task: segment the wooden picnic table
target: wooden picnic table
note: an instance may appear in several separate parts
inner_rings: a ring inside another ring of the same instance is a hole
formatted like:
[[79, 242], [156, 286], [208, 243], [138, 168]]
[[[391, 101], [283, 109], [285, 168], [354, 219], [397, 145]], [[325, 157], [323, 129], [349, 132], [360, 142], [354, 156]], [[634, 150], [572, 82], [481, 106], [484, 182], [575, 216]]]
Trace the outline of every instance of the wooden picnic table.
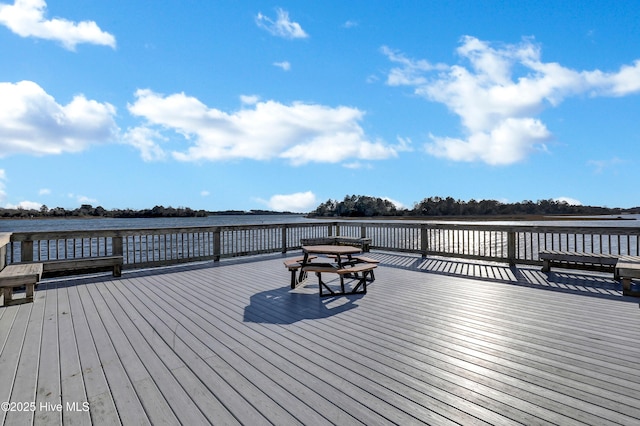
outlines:
[[302, 280], [304, 271], [303, 268], [309, 265], [309, 256], [318, 254], [323, 255], [335, 256], [337, 267], [342, 268], [351, 261], [352, 255], [361, 253], [361, 249], [357, 247], [351, 246], [325, 245], [311, 245], [307, 246], [302, 246], [303, 253], [305, 254], [301, 263], [300, 275], [299, 279]]
[[[323, 245], [310, 245], [301, 247], [304, 253], [303, 259], [300, 262], [300, 269], [299, 282], [302, 280], [306, 272], [315, 272], [318, 278], [319, 284], [319, 292], [320, 296], [331, 295], [333, 296], [338, 295], [366, 293], [367, 281], [374, 281], [373, 269], [377, 267], [377, 261], [371, 260], [376, 263], [371, 263], [366, 260], [362, 260], [357, 256], [353, 256], [361, 253], [361, 249], [353, 246]], [[321, 273], [334, 273], [338, 274], [340, 282], [340, 291], [334, 291], [322, 280]], [[345, 291], [345, 287], [344, 276], [357, 280], [357, 284], [349, 292]], [[319, 262], [315, 260], [316, 255], [325, 255], [333, 260], [329, 262]], [[327, 293], [323, 292], [323, 288], [329, 292]]]

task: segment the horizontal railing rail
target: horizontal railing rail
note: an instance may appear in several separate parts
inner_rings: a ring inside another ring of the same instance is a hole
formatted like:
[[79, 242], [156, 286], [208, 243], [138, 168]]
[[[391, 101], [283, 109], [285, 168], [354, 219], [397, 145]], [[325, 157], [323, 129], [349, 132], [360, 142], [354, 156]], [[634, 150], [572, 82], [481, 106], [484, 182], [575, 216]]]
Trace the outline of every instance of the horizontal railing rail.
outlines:
[[598, 227], [514, 226], [483, 224], [392, 222], [368, 222], [336, 221], [330, 222], [201, 227], [76, 231], [20, 232], [0, 234], [0, 268], [9, 263], [122, 255], [125, 269], [163, 266], [173, 264], [279, 252], [283, 253], [301, 248], [301, 239], [334, 236], [371, 238], [371, 248], [385, 251], [411, 253], [420, 255], [475, 259], [510, 263], [541, 264], [538, 254], [542, 250], [553, 250], [635, 256], [640, 256], [640, 227]]

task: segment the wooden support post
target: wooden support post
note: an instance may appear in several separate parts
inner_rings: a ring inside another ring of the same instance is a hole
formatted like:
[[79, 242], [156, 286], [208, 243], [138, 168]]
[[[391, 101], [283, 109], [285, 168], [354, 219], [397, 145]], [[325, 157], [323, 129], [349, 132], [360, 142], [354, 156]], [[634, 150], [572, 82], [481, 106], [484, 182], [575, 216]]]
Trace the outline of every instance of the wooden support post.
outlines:
[[34, 260], [33, 257], [33, 241], [31, 240], [26, 240], [21, 242], [21, 262], [30, 262]]
[[507, 231], [507, 254], [508, 262], [510, 266], [515, 266], [516, 260], [516, 231]]
[[426, 225], [421, 225], [420, 230], [420, 239], [421, 243], [420, 248], [422, 254], [422, 258], [426, 258], [429, 249], [428, 238], [428, 229]]
[[219, 228], [215, 228], [214, 231], [214, 248], [213, 246], [214, 254], [214, 261], [216, 262], [220, 261], [221, 253], [221, 233]]
[[288, 228], [287, 225], [283, 225], [282, 230], [282, 245], [281, 243], [282, 252], [283, 254], [287, 252], [287, 232]]
[[123, 237], [121, 236], [113, 236], [112, 239], [112, 255], [117, 256], [122, 256], [123, 254]]

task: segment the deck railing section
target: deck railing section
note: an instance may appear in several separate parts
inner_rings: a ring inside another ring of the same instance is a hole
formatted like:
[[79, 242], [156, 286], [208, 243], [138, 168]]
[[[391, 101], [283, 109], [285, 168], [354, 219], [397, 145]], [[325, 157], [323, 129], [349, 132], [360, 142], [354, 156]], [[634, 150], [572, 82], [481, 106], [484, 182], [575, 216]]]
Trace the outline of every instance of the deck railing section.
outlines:
[[300, 249], [300, 239], [330, 236], [346, 236], [372, 238], [371, 248], [388, 251], [410, 253], [426, 256], [478, 259], [510, 263], [539, 264], [539, 250], [556, 250], [638, 256], [640, 252], [640, 227], [563, 227], [541, 226], [508, 226], [485, 224], [464, 224], [401, 222], [332, 222], [205, 227], [84, 231], [61, 231], [0, 234], [0, 257], [5, 264], [17, 262], [122, 255], [125, 268], [140, 268], [180, 263], [279, 252]]

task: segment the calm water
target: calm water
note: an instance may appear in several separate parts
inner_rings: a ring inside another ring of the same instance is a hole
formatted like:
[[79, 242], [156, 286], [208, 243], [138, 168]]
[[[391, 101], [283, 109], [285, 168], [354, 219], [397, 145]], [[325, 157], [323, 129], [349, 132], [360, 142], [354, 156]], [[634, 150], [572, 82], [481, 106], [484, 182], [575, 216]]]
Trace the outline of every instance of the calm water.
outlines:
[[[125, 219], [102, 218], [90, 219], [46, 219], [0, 220], [0, 232], [15, 232], [77, 230], [123, 229], [170, 228], [175, 227], [206, 226], [239, 225], [283, 223], [317, 223], [322, 220], [306, 218], [300, 215], [223, 215], [201, 218], [147, 218]], [[612, 220], [587, 220], [535, 221], [479, 221], [475, 222], [463, 221], [459, 222], [431, 220], [417, 221], [431, 223], [447, 223], [511, 225], [533, 226], [537, 225], [552, 226], [640, 227], [640, 215], [624, 215], [625, 220], [615, 220], [617, 216], [605, 217]], [[368, 222], [390, 222], [384, 221], [369, 220]], [[331, 218], [326, 221], [340, 220]], [[403, 220], [397, 222], [406, 224]]]
[[312, 220], [298, 215], [221, 215], [201, 218], [145, 218], [123, 219], [106, 218], [84, 219], [69, 218], [65, 219], [33, 219], [11, 220], [0, 220], [0, 232], [58, 231], [63, 230], [88, 230], [121, 229], [171, 228], [176, 227], [239, 225], [285, 223], [297, 223], [308, 222]]

